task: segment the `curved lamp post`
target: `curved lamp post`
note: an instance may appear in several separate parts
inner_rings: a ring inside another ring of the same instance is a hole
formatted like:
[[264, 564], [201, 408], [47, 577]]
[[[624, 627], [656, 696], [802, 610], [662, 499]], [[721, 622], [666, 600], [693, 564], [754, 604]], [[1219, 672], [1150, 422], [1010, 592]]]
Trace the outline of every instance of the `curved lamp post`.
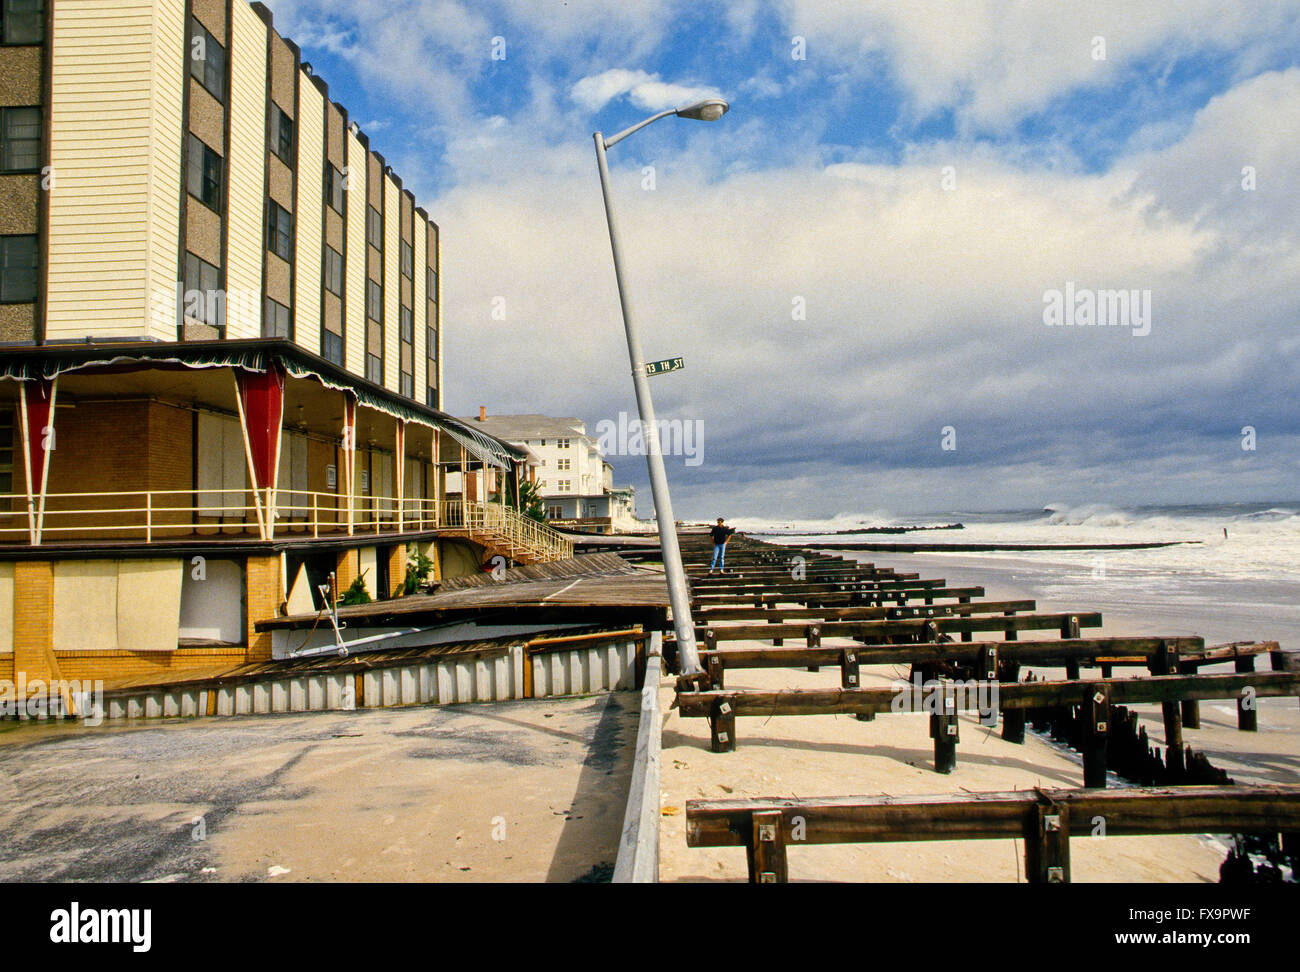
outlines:
[[606, 150], [647, 125], [670, 115], [704, 121], [716, 121], [729, 110], [729, 103], [719, 99], [708, 99], [689, 106], [660, 112], [607, 139], [599, 131], [593, 134], [620, 300], [636, 396], [646, 444], [647, 461], [682, 674], [693, 674], [701, 671], [695, 639], [685, 574], [681, 557], [644, 357], [632, 315], [621, 263], [621, 246], [613, 212]]

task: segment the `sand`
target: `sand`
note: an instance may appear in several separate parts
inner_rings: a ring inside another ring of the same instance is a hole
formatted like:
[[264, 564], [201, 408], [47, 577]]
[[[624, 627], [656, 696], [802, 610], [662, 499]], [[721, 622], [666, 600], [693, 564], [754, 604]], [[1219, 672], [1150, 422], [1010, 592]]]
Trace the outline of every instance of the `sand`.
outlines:
[[609, 874], [616, 856], [636, 738], [639, 694], [625, 692], [599, 697], [279, 716], [256, 716], [85, 727], [23, 725], [0, 734], [0, 881], [569, 881]]
[[[997, 731], [979, 727], [975, 714], [961, 718], [957, 770], [948, 776], [935, 773], [926, 714], [881, 714], [870, 723], [847, 716], [746, 717], [736, 720], [737, 751], [719, 754], [710, 753], [708, 724], [704, 718], [683, 719], [671, 706], [673, 686], [666, 680], [660, 690], [664, 711], [661, 841], [661, 881], [746, 880], [746, 853], [741, 848], [687, 848], [683, 810], [688, 799], [934, 794], [1083, 786], [1079, 755], [1029, 731], [1023, 746], [1004, 742]], [[792, 847], [788, 855], [791, 881], [944, 882], [1023, 882], [1023, 844], [1018, 839]], [[1077, 882], [1216, 882], [1226, 846], [1220, 839], [1200, 836], [1098, 837], [1087, 835], [1071, 839], [1072, 879]], [[1185, 739], [1242, 782], [1300, 782], [1300, 710], [1295, 699], [1262, 700], [1258, 733], [1238, 733], [1232, 704], [1202, 703], [1202, 730], [1185, 730]], [[727, 688], [765, 689], [839, 687], [839, 668], [823, 668], [820, 673], [784, 669], [727, 671]], [[881, 686], [908, 673], [904, 665], [862, 668], [863, 687]], [[1151, 738], [1163, 742], [1158, 706], [1138, 706]], [[736, 642], [735, 647], [760, 647], [771, 642]]]

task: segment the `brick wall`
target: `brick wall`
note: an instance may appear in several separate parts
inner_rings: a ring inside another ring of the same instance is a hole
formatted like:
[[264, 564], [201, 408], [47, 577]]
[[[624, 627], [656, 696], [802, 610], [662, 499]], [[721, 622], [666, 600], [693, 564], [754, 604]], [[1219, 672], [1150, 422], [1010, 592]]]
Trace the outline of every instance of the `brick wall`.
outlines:
[[257, 621], [277, 617], [279, 606], [286, 599], [282, 590], [280, 559], [278, 555], [267, 556], [250, 556], [247, 560], [246, 574], [247, 628], [247, 661], [252, 662], [266, 661], [272, 658], [272, 636], [270, 632], [257, 632], [254, 627]]
[[48, 561], [19, 561], [14, 564], [14, 653], [12, 657], [14, 671], [25, 671], [29, 679], [38, 677], [47, 679], [53, 676], [50, 660], [53, 643], [53, 597], [54, 589], [53, 564]]
[[400, 593], [405, 579], [406, 569], [406, 550], [405, 543], [387, 548], [386, 553], [388, 564], [389, 591], [385, 593], [390, 597], [396, 596]]

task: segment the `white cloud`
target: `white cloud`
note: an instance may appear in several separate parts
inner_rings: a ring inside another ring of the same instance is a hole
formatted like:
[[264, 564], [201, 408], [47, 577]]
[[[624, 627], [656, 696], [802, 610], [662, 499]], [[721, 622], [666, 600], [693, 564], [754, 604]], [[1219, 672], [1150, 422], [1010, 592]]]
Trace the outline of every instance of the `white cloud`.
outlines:
[[[808, 39], [808, 62], [814, 66], [819, 58], [848, 67], [859, 78], [888, 69], [904, 89], [916, 114], [923, 117], [942, 109], [956, 109], [959, 121], [976, 129], [1004, 129], [1068, 91], [1117, 83], [1128, 68], [1157, 54], [1172, 59], [1194, 51], [1230, 52], [1246, 72], [1254, 71], [1273, 54], [1293, 52], [1300, 39], [1300, 0], [1182, 0], [1174, 5], [1160, 0], [1094, 0], [1083, 5], [1048, 2], [1007, 3], [1000, 0], [912, 0], [904, 5], [891, 0], [858, 0], [850, 4], [829, 4], [819, 0], [786, 0], [789, 30]], [[1104, 38], [1106, 61], [1093, 58], [1094, 38]]]
[[663, 82], [658, 75], [638, 70], [610, 69], [599, 74], [581, 78], [572, 86], [570, 97], [576, 104], [594, 114], [615, 98], [625, 95], [638, 107], [653, 111], [682, 106], [710, 98], [722, 97], [716, 88]]
[[[1292, 335], [1300, 303], [1300, 245], [1291, 233], [1270, 236], [1267, 256], [1227, 245], [1249, 223], [1226, 208], [1211, 220], [1180, 194], [1186, 166], [1213, 166], [1206, 146], [1262, 159], [1278, 193], [1296, 195], [1297, 148], [1283, 136], [1300, 101], [1290, 73], [1243, 84], [1198, 114], [1185, 138], [1158, 153], [1136, 154], [1104, 174], [1016, 166], [960, 144], [914, 150], [902, 165], [797, 166], [718, 175], [716, 139], [704, 130], [675, 161], [661, 161], [657, 190], [642, 191], [636, 156], [615, 159], [614, 179], [630, 287], [648, 357], [685, 356], [688, 368], [654, 387], [661, 417], [703, 418], [707, 428], [705, 466], [681, 491], [681, 514], [703, 513], [722, 482], [735, 491], [734, 511], [775, 512], [790, 480], [789, 454], [896, 467], [888, 476], [856, 472], [820, 481], [830, 511], [871, 502], [903, 508], [942, 425], [957, 424], [970, 470], [956, 469], [927, 487], [939, 497], [999, 470], [989, 501], [1051, 481], [1051, 470], [1082, 470], [1073, 483], [1161, 482], [1153, 471], [1168, 448], [1199, 455], [1200, 441], [1150, 435], [1151, 422], [1200, 430], [1230, 414], [1240, 424], [1285, 425], [1289, 401], [1263, 391], [1300, 382], [1300, 362], [1275, 350]], [[463, 183], [434, 202], [446, 237], [448, 405], [581, 415], [590, 423], [634, 409], [595, 167], [587, 150], [513, 147], [530, 164], [498, 171], [491, 184]], [[1151, 289], [1155, 314], [1149, 338], [1118, 331], [1048, 329], [1042, 324], [1043, 292], [1069, 282], [1088, 287]], [[1205, 478], [1218, 459], [1195, 460], [1181, 478], [1159, 467], [1169, 490]], [[1251, 483], [1285, 490], [1276, 456], [1253, 466]], [[637, 459], [616, 460], [620, 478], [640, 472]], [[495, 296], [507, 300], [508, 320], [490, 319]], [[957, 189], [942, 189], [942, 165], [956, 168]], [[794, 297], [806, 299], [807, 321], [790, 319]], [[1107, 461], [1088, 466], [1099, 448]]]

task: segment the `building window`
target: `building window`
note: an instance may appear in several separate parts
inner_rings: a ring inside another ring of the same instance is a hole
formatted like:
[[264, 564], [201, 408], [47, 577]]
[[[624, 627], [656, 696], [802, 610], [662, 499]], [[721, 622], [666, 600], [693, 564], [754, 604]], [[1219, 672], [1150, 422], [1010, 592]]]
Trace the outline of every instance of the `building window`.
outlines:
[[217, 212], [221, 210], [222, 157], [191, 133], [188, 137], [187, 148], [187, 189], [190, 195], [201, 201], [207, 207]]
[[406, 373], [400, 373], [400, 395], [410, 398], [414, 398], [414, 384], [413, 375]]
[[402, 341], [413, 344], [414, 340], [413, 313], [409, 308], [403, 306], [401, 309], [401, 328], [400, 335]]
[[382, 384], [383, 378], [383, 365], [381, 357], [373, 354], [367, 354], [366, 359], [366, 376], [367, 380], [377, 385]]
[[293, 148], [294, 144], [294, 121], [285, 114], [278, 104], [272, 102], [270, 117], [270, 146], [275, 155], [288, 166], [294, 167], [295, 163]]
[[340, 366], [344, 366], [344, 341], [342, 336], [326, 330], [323, 334], [322, 347], [322, 356], [329, 361]]
[[13, 467], [14, 451], [15, 411], [11, 408], [2, 408], [0, 412], [0, 495], [7, 495], [13, 492]]
[[563, 492], [567, 492], [571, 491], [571, 480], [560, 480], [558, 484], [559, 491]]
[[3, 0], [3, 15], [0, 28], [0, 43], [15, 45], [41, 44], [44, 39], [44, 0]]
[[37, 290], [37, 237], [33, 235], [0, 237], [0, 304], [35, 302]]
[[326, 288], [329, 292], [342, 298], [343, 292], [343, 256], [326, 243], [324, 261], [324, 280]]
[[196, 18], [192, 18], [190, 48], [191, 75], [202, 84], [205, 89], [219, 101], [224, 101], [224, 94], [226, 70], [226, 50]]
[[426, 406], [432, 408], [438, 408], [437, 389], [433, 386], [428, 386], [426, 389]]
[[430, 361], [437, 361], [438, 336], [436, 328], [430, 327], [426, 327], [426, 346], [427, 356]]
[[265, 303], [265, 312], [263, 324], [263, 337], [272, 338], [290, 338], [291, 313], [289, 308], [267, 296]]
[[38, 171], [41, 167], [41, 109], [37, 107], [0, 107], [0, 172], [21, 172]]
[[402, 240], [401, 249], [401, 271], [402, 275], [409, 279], [414, 280], [414, 250], [411, 244]]
[[435, 269], [431, 267], [426, 269], [426, 293], [428, 300], [437, 303], [437, 273]]
[[371, 205], [367, 212], [367, 239], [370, 245], [381, 250], [383, 246], [383, 218], [381, 213]]
[[370, 279], [367, 283], [367, 313], [370, 318], [379, 323], [383, 323], [383, 289], [382, 285]]
[[183, 281], [185, 316], [215, 327], [224, 327], [225, 319], [224, 295], [220, 292], [220, 269], [187, 251], [185, 259]]
[[571, 471], [571, 459], [565, 458], [557, 460], [557, 467], [559, 471]]
[[570, 448], [570, 441], [568, 438], [565, 438], [557, 440], [557, 444], [558, 448], [565, 449]]
[[549, 519], [557, 520], [563, 518], [563, 506], [549, 506], [547, 513]]
[[325, 168], [325, 202], [337, 213], [343, 215], [345, 206], [344, 195], [345, 185], [343, 173], [327, 161]]
[[268, 200], [268, 244], [270, 249], [284, 260], [290, 261], [292, 252], [292, 218], [286, 210], [273, 200]]

